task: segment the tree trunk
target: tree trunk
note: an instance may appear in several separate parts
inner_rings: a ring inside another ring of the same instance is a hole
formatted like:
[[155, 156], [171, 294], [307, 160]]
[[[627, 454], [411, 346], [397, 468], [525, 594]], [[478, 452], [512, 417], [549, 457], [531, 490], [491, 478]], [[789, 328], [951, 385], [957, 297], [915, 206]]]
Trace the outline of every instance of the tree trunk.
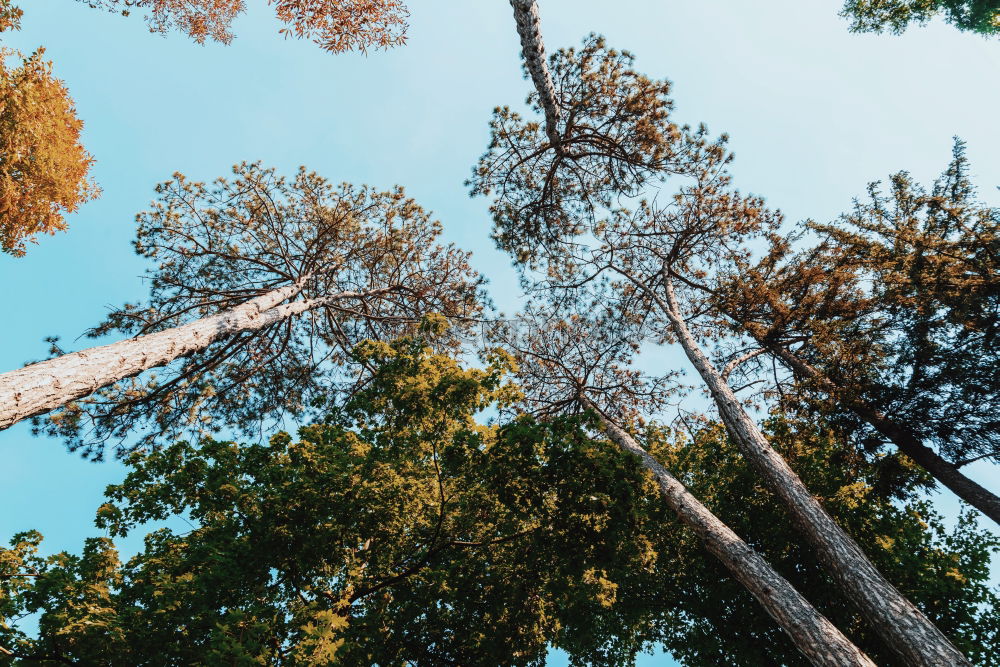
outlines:
[[1000, 497], [966, 476], [957, 466], [946, 460], [924, 444], [912, 431], [890, 419], [834, 382], [823, 373], [782, 346], [765, 343], [758, 338], [762, 344], [800, 378], [816, 382], [821, 389], [843, 404], [887, 438], [909, 457], [960, 498], [980, 511], [995, 522], [1000, 524]]
[[747, 544], [697, 499], [629, 434], [610, 420], [585, 396], [580, 398], [581, 405], [597, 413], [610, 439], [621, 448], [638, 456], [646, 468], [653, 473], [665, 501], [685, 525], [694, 531], [706, 549], [720, 560], [738, 582], [745, 586], [813, 665], [832, 666], [861, 665], [874, 667], [874, 663], [813, 606], [760, 555]]
[[280, 305], [301, 291], [301, 283], [276, 289], [229, 310], [166, 330], [61, 356], [0, 375], [0, 431], [24, 419], [39, 415], [91, 394], [99, 389], [152, 368], [163, 366], [180, 357], [200, 351], [216, 340], [242, 332], [258, 330], [338, 299], [373, 294], [384, 290], [363, 293], [347, 292], [316, 299], [302, 300]]
[[558, 150], [560, 141], [558, 123], [561, 113], [559, 99], [549, 70], [546, 62], [543, 42], [540, 30], [540, 19], [536, 0], [509, 0], [513, 9], [525, 64], [539, 97], [539, 101], [545, 115], [545, 132], [551, 144]]
[[971, 667], [971, 663], [938, 629], [877, 570], [860, 548], [826, 512], [780, 455], [772, 448], [709, 359], [703, 353], [686, 326], [675, 297], [670, 277], [663, 271], [667, 302], [647, 288], [670, 321], [672, 331], [709, 389], [732, 439], [747, 459], [785, 503], [797, 525], [815, 549], [821, 561], [837, 582], [842, 592], [856, 605], [870, 625], [908, 665], [924, 667]]

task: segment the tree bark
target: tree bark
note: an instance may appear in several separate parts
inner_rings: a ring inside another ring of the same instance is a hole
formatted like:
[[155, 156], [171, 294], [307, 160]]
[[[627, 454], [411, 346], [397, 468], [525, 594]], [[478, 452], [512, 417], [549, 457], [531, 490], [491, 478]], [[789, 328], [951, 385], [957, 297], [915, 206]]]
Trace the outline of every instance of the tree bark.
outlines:
[[837, 582], [843, 593], [854, 603], [871, 626], [908, 665], [924, 667], [971, 667], [971, 663], [935, 626], [878, 571], [856, 543], [826, 512], [780, 455], [772, 448], [709, 359], [705, 356], [683, 320], [669, 275], [663, 271], [667, 302], [647, 287], [645, 291], [653, 297], [669, 319], [672, 331], [709, 389], [722, 419], [735, 443], [751, 464], [785, 503], [798, 527], [816, 550], [821, 561]]
[[766, 343], [751, 332], [766, 349], [777, 357], [794, 373], [801, 378], [813, 381], [824, 391], [847, 407], [893, 443], [904, 453], [960, 498], [1000, 525], [1000, 497], [966, 476], [957, 466], [943, 458], [926, 445], [909, 429], [888, 418], [866, 402], [851, 394], [813, 366], [782, 346]]
[[638, 456], [646, 468], [654, 475], [664, 500], [686, 526], [693, 530], [707, 550], [720, 560], [738, 582], [745, 586], [814, 666], [864, 665], [874, 667], [874, 663], [813, 606], [759, 554], [746, 543], [696, 498], [629, 434], [608, 418], [587, 397], [583, 396], [579, 399], [583, 406], [597, 413], [610, 439], [621, 448]]
[[336, 300], [386, 291], [385, 289], [368, 292], [344, 292], [320, 298], [281, 303], [299, 294], [302, 284], [293, 284], [269, 292], [226, 311], [166, 330], [76, 352], [0, 374], [0, 431], [24, 419], [39, 415], [91, 394], [101, 388], [155, 367], [161, 367], [180, 357], [203, 350], [214, 341], [242, 332], [258, 330]]
[[522, 48], [522, 55], [531, 79], [539, 97], [539, 101], [545, 116], [545, 132], [551, 144], [558, 150], [561, 138], [558, 131], [558, 123], [561, 113], [559, 99], [549, 69], [545, 60], [545, 51], [540, 29], [540, 20], [537, 2], [533, 0], [510, 0]]

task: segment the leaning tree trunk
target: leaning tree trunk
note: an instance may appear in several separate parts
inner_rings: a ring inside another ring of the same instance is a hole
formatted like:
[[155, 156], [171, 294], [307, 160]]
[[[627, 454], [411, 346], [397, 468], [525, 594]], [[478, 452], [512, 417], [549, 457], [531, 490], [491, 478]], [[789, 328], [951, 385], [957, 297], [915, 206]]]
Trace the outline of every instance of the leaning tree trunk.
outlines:
[[844, 405], [896, 445], [898, 449], [926, 470], [936, 479], [963, 500], [980, 511], [995, 522], [1000, 524], [1000, 497], [979, 484], [961, 472], [960, 468], [942, 457], [924, 444], [911, 430], [888, 418], [866, 402], [837, 384], [823, 373], [784, 347], [767, 343], [751, 331], [750, 333], [800, 378], [815, 382], [819, 388]]
[[665, 501], [685, 525], [694, 531], [706, 549], [720, 560], [738, 582], [745, 586], [813, 665], [834, 666], [861, 665], [874, 667], [874, 663], [811, 604], [759, 554], [755, 551], [696, 498], [628, 433], [612, 421], [586, 397], [582, 395], [580, 403], [597, 414], [609, 438], [622, 449], [638, 456], [644, 465], [654, 476]]
[[545, 60], [545, 52], [540, 29], [540, 19], [536, 0], [509, 0], [513, 9], [525, 64], [539, 97], [539, 101], [545, 116], [545, 130], [551, 144], [559, 151], [560, 137], [557, 127], [561, 112], [559, 100], [551, 75]]
[[61, 356], [0, 375], [0, 431], [24, 419], [39, 415], [91, 394], [99, 389], [152, 368], [161, 367], [180, 357], [203, 350], [214, 341], [242, 332], [258, 330], [338, 299], [361, 296], [361, 293], [340, 293], [321, 298], [295, 301], [281, 305], [284, 301], [297, 295], [303, 289], [300, 283], [273, 290], [229, 310], [162, 331]]
[[907, 599], [879, 572], [855, 542], [832, 518], [809, 492], [797, 475], [769, 444], [713, 364], [704, 354], [686, 326], [677, 303], [670, 277], [663, 271], [667, 301], [643, 285], [670, 321], [672, 331], [709, 389], [725, 426], [736, 445], [784, 502], [797, 525], [815, 549], [821, 561], [837, 582], [840, 589], [858, 608], [869, 623], [891, 648], [899, 654], [907, 664], [921, 667], [972, 666], [967, 658]]

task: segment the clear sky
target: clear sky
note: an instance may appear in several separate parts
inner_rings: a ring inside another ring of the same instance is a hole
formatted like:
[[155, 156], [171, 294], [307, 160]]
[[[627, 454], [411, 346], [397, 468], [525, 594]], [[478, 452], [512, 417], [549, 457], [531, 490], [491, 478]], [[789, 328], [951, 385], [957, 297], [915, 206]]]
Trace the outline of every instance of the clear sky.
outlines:
[[[46, 355], [45, 335], [61, 335], [68, 350], [87, 344], [74, 338], [101, 319], [109, 306], [143, 297], [142, 264], [130, 251], [135, 215], [151, 200], [153, 186], [177, 171], [205, 181], [225, 174], [236, 161], [260, 159], [290, 174], [301, 163], [333, 180], [388, 186], [399, 183], [443, 221], [448, 239], [474, 252], [475, 266], [490, 277], [493, 297], [505, 311], [517, 308], [517, 284], [507, 258], [491, 246], [486, 200], [470, 200], [463, 183], [486, 144], [489, 113], [497, 104], [521, 105], [529, 87], [520, 74], [517, 39], [506, 0], [413, 0], [409, 45], [387, 53], [330, 56], [309, 42], [283, 41], [265, 0], [247, 0], [250, 12], [236, 22], [234, 44], [198, 46], [182, 35], [151, 36], [137, 13], [125, 18], [95, 10], [73, 0], [23, 0], [23, 30], [1, 40], [28, 52], [42, 44], [75, 98], [103, 196], [70, 218], [70, 232], [43, 238], [21, 260], [0, 254], [0, 371]], [[740, 188], [765, 196], [792, 219], [833, 219], [869, 182], [904, 168], [926, 183], [946, 166], [953, 134], [966, 139], [975, 180], [989, 202], [1000, 201], [1000, 40], [987, 41], [938, 23], [900, 36], [852, 35], [837, 14], [839, 0], [616, 0], [539, 0], [547, 48], [575, 45], [590, 31], [604, 33], [611, 45], [633, 51], [640, 71], [673, 81], [677, 119], [730, 133], [737, 158], [733, 169]], [[96, 532], [91, 523], [104, 486], [121, 478], [118, 464], [88, 464], [65, 452], [58, 442], [35, 438], [24, 424], [0, 433], [0, 540], [28, 527], [40, 529], [50, 550], [80, 550], [83, 538]], [[666, 658], [648, 658], [641, 665], [672, 665]]]

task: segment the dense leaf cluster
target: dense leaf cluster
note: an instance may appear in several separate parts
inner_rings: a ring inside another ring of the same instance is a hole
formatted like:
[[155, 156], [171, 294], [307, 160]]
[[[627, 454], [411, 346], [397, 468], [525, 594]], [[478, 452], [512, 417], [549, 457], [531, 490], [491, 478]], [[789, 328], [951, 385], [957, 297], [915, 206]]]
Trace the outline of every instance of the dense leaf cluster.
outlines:
[[[802, 664], [793, 646], [691, 536], [670, 517], [637, 461], [594, 434], [586, 416], [542, 422], [524, 416], [502, 424], [483, 424], [475, 415], [518, 399], [518, 388], [505, 379], [510, 357], [496, 352], [483, 369], [469, 369], [413, 340], [359, 345], [356, 355], [379, 367], [370, 384], [324, 424], [304, 428], [296, 440], [283, 433], [258, 446], [210, 440], [132, 456], [126, 481], [110, 487], [96, 522], [112, 537], [89, 539], [81, 555], [41, 556], [41, 535], [22, 533], [0, 555], [0, 643], [0, 665], [35, 659], [102, 665], [229, 663], [248, 664], [543, 665], [549, 646], [563, 647], [577, 664], [630, 665], [636, 653], [661, 643], [691, 665]], [[775, 419], [768, 430], [794, 465], [879, 561], [880, 566], [961, 645], [986, 664], [997, 651], [1000, 628], [986, 580], [993, 541], [966, 519], [949, 532], [926, 503], [913, 500], [901, 507], [876, 496], [859, 461], [839, 461], [835, 440], [816, 427]], [[687, 436], [652, 427], [645, 432], [652, 450], [760, 550], [881, 664], [895, 664], [793, 534], [782, 511], [743, 463], [717, 424], [704, 423]], [[143, 551], [121, 563], [111, 539], [166, 521], [168, 526], [148, 534]], [[26, 632], [18, 618], [40, 612], [37, 635]]]
[[[53, 76], [51, 63], [43, 59], [44, 49], [40, 48], [27, 57], [9, 48], [0, 46], [0, 251], [22, 257], [26, 242], [33, 242], [38, 233], [52, 234], [66, 229], [65, 215], [76, 211], [81, 204], [96, 197], [100, 191], [88, 175], [94, 161], [79, 142], [83, 124], [64, 84]], [[19, 29], [22, 11], [8, 0], [1, 0], [0, 5], [0, 32]], [[10, 60], [20, 60], [16, 66]]]

